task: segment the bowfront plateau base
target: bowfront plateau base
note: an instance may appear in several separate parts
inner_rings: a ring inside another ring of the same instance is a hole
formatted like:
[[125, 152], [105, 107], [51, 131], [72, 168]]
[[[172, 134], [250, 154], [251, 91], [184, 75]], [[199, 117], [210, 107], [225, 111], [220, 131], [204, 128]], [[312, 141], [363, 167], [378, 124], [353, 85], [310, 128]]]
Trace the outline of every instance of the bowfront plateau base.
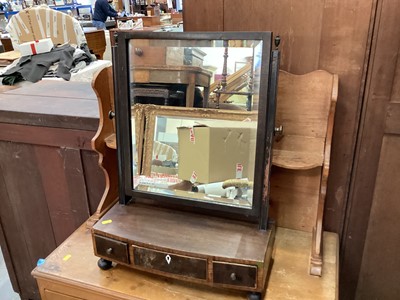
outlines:
[[[46, 258], [44, 263], [37, 267], [32, 273], [38, 284], [42, 300], [56, 300], [63, 299], [74, 300], [78, 299], [93, 300], [126, 300], [130, 299], [165, 300], [187, 299], [196, 300], [245, 300], [248, 292], [216, 288], [180, 280], [172, 279], [133, 269], [120, 264], [115, 264], [111, 269], [104, 271], [97, 266], [98, 257], [93, 254], [93, 250], [91, 230], [84, 224]], [[318, 299], [337, 299], [338, 283], [338, 235], [334, 233], [324, 232], [323, 236], [324, 242], [323, 256], [324, 266], [321, 277], [310, 276], [308, 272], [311, 241], [311, 233], [277, 227], [273, 254], [273, 263], [264, 300], [276, 300], [297, 299], [301, 300]]]
[[[265, 289], [275, 235], [275, 226], [266, 231], [260, 231], [256, 224], [252, 224], [192, 213], [139, 205], [124, 205], [116, 204], [93, 226], [92, 231], [94, 250], [96, 256], [100, 257], [99, 266], [104, 269], [108, 269], [107, 260], [133, 268], [168, 277], [212, 286], [259, 293]], [[255, 300], [258, 294], [252, 294]]]

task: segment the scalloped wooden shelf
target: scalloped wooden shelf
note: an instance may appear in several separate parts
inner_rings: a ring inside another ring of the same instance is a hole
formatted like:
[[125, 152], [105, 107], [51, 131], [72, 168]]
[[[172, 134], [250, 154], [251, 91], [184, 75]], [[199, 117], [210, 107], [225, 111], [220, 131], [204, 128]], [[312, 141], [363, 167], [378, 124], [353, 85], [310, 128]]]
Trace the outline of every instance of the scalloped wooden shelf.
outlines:
[[109, 136], [105, 138], [105, 142], [108, 148], [115, 149], [117, 148], [116, 141], [116, 134], [113, 134], [109, 135]]
[[284, 136], [280, 141], [274, 143], [273, 152], [272, 164], [279, 167], [296, 170], [304, 170], [322, 166], [324, 161], [324, 156], [325, 138], [316, 138], [300, 136]]

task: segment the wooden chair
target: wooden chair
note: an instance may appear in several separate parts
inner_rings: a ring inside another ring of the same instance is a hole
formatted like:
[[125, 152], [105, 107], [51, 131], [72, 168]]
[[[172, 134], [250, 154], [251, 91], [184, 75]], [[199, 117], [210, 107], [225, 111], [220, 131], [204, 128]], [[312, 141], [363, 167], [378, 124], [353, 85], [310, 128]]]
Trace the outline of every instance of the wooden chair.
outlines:
[[89, 49], [93, 51], [93, 52], [96, 56], [97, 59], [102, 60], [107, 47], [105, 32], [104, 30], [97, 30], [96, 28], [90, 27], [86, 27], [88, 28], [83, 28]]
[[279, 142], [275, 142], [273, 150], [273, 172], [271, 178], [271, 215], [276, 221], [278, 226], [297, 230], [313, 232], [310, 266], [310, 274], [321, 276], [322, 268], [322, 260], [321, 249], [323, 216], [328, 177], [332, 135], [338, 88], [338, 76], [319, 70], [303, 75], [295, 75], [280, 70], [278, 85], [276, 124], [284, 127], [284, 136]]
[[48, 7], [42, 6], [24, 9], [12, 17], [6, 28], [10, 33], [11, 39], [1, 39], [6, 51], [18, 50], [18, 45], [22, 43], [45, 38], [51, 38], [54, 45], [67, 43], [79, 46], [86, 43], [91, 51], [96, 55], [96, 58], [102, 60], [106, 47], [105, 30], [98, 30], [93, 27], [87, 27], [83, 29], [78, 21], [74, 18], [66, 14]]
[[169, 161], [176, 160], [178, 156], [177, 155], [176, 150], [172, 147], [164, 143], [158, 141], [154, 141], [153, 144], [153, 157], [156, 157], [161, 160], [160, 157], [163, 157], [164, 159]]
[[15, 50], [18, 50], [18, 45], [22, 43], [47, 38], [51, 38], [54, 44], [62, 44], [67, 43], [79, 46], [83, 43], [86, 43], [85, 35], [78, 21], [74, 18], [64, 13], [50, 8], [46, 6], [37, 6], [39, 7], [28, 8], [21, 11], [17, 14], [12, 16], [6, 28], [10, 34], [12, 43]]

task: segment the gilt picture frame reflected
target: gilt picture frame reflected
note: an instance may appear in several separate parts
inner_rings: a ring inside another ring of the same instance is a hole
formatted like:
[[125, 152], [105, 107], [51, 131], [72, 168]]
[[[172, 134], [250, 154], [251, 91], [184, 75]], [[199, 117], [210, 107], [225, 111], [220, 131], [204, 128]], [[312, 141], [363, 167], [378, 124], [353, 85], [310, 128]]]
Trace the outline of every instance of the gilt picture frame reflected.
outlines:
[[257, 121], [257, 112], [239, 111], [225, 110], [221, 109], [217, 110], [213, 109], [193, 108], [174, 107], [151, 105], [143, 105], [146, 122], [146, 127], [144, 144], [142, 174], [149, 176], [151, 172], [152, 159], [152, 155], [154, 143], [154, 138], [156, 119], [158, 116], [193, 119], [192, 118], [199, 120], [199, 124], [204, 123], [204, 119], [240, 121]]
[[[206, 201], [212, 203], [223, 203], [234, 206], [252, 208], [252, 182], [254, 174], [254, 168], [257, 119], [257, 112], [206, 109], [200, 108], [170, 107], [154, 105], [144, 105], [145, 122], [142, 171], [135, 184], [137, 190], [150, 191], [156, 193], [173, 195], [196, 201]], [[223, 140], [229, 149], [218, 148], [217, 143], [212, 142], [212, 147], [218, 151], [211, 150], [210, 154], [201, 147], [208, 143], [208, 139], [213, 139], [219, 135], [218, 139]], [[197, 187], [205, 187], [209, 188], [218, 186], [223, 195], [208, 191], [201, 193], [192, 193]], [[239, 197], [236, 193], [246, 189], [249, 196]], [[224, 158], [231, 157], [232, 152], [236, 154], [237, 160], [225, 161]], [[217, 167], [215, 163], [228, 164], [227, 168]], [[232, 145], [240, 145], [241, 149], [234, 149]], [[197, 165], [193, 163], [193, 159], [198, 161]], [[205, 158], [202, 154], [210, 156]], [[222, 189], [222, 184], [227, 186]], [[200, 156], [198, 151], [202, 151]], [[226, 193], [230, 193], [228, 198]]]
[[143, 153], [143, 139], [138, 137], [144, 137], [145, 119], [145, 115], [144, 111], [146, 105], [142, 104], [134, 104], [131, 109], [131, 114], [132, 118], [131, 122], [132, 132], [136, 133], [132, 136], [132, 149], [135, 149], [137, 155], [133, 155], [133, 165], [136, 167], [133, 170], [134, 174], [139, 174], [141, 173]]

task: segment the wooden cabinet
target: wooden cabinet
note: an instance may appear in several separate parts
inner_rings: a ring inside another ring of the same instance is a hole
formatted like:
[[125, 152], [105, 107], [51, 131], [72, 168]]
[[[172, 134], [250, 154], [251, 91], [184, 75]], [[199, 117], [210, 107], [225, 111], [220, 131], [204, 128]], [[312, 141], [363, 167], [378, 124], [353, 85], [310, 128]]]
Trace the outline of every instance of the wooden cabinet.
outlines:
[[192, 47], [182, 47], [179, 41], [175, 42], [176, 46], [172, 47], [166, 43], [161, 43], [156, 41], [142, 40], [134, 41], [135, 50], [131, 52], [130, 63], [133, 63], [137, 66], [184, 66], [182, 65], [202, 67], [205, 55], [207, 55], [200, 48]]
[[41, 81], [41, 82], [9, 91], [1, 94], [0, 109], [0, 243], [14, 290], [19, 293], [22, 299], [40, 299], [36, 283], [30, 274], [39, 258], [45, 258], [87, 219], [96, 209], [104, 189], [105, 182], [103, 172], [98, 166], [98, 155], [91, 150], [91, 140], [98, 127], [98, 106], [97, 99], [89, 83], [83, 83], [59, 81]]
[[[164, 103], [168, 103], [168, 98], [174, 94], [173, 98], [185, 97], [186, 105], [193, 108], [196, 85], [204, 88], [204, 102], [207, 102], [209, 91], [211, 77], [212, 73], [202, 67], [205, 53], [198, 48], [194, 47], [182, 47], [179, 41], [175, 43], [173, 48], [167, 43], [154, 40], [144, 40], [136, 40], [130, 45], [135, 49], [129, 53], [129, 63], [136, 66], [131, 68], [130, 75], [135, 84], [132, 93], [137, 97], [149, 97], [164, 98]], [[180, 88], [185, 94], [176, 93]]]

